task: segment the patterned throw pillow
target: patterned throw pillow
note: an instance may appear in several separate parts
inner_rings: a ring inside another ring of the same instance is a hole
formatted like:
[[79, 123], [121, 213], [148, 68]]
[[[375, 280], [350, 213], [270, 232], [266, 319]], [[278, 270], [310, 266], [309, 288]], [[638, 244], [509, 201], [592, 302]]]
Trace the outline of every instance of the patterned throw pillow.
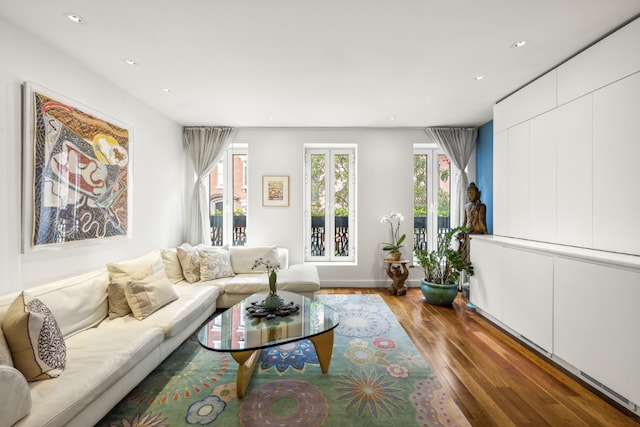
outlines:
[[14, 365], [25, 377], [29, 381], [36, 381], [58, 377], [65, 368], [66, 360], [66, 346], [58, 324], [49, 309], [39, 299], [33, 299], [27, 304], [24, 300], [24, 293], [21, 293], [10, 306], [2, 321], [2, 329], [10, 349]]
[[198, 253], [200, 260], [200, 280], [203, 281], [226, 277], [234, 276], [234, 272], [231, 266], [230, 253], [227, 248], [213, 247], [206, 247], [202, 246], [198, 248]]
[[176, 248], [179, 260], [182, 268], [183, 274], [186, 280], [191, 283], [199, 282], [200, 278], [200, 260], [198, 252], [196, 248], [187, 243], [185, 243]]

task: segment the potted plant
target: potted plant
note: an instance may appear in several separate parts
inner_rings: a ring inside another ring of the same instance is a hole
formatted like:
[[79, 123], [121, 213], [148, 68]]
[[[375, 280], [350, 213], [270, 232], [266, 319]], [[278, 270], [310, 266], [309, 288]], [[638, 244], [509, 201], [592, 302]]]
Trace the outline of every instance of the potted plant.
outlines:
[[262, 265], [266, 268], [269, 285], [269, 293], [264, 301], [264, 305], [268, 310], [273, 311], [277, 310], [282, 304], [282, 300], [277, 293], [277, 272], [280, 266], [280, 264], [276, 261], [266, 260], [261, 257], [254, 260], [252, 270]]
[[437, 249], [432, 251], [417, 249], [414, 252], [416, 256], [418, 265], [424, 270], [424, 276], [422, 280], [421, 287], [425, 300], [429, 303], [437, 305], [448, 305], [452, 303], [458, 292], [458, 282], [461, 272], [465, 271], [469, 276], [473, 276], [474, 272], [472, 262], [466, 259], [466, 254], [457, 250], [452, 247], [451, 242], [453, 236], [460, 232], [466, 233], [468, 228], [460, 226], [453, 229], [446, 233], [443, 241], [439, 244]]
[[391, 242], [384, 242], [382, 250], [389, 253], [389, 258], [398, 261], [402, 258], [400, 249], [405, 246], [404, 242], [406, 238], [406, 234], [399, 235], [399, 231], [400, 223], [405, 219], [401, 213], [395, 213], [393, 212], [388, 215], [383, 216], [379, 218], [379, 223], [388, 223], [390, 227]]

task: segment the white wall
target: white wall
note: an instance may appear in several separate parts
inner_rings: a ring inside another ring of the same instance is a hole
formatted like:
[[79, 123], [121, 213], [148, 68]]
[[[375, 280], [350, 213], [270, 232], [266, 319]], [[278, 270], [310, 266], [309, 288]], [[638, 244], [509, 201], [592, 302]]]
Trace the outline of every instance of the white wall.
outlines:
[[[343, 286], [349, 287], [368, 286], [388, 286], [390, 282], [384, 271], [383, 254], [380, 248], [381, 243], [388, 240], [388, 225], [379, 223], [378, 218], [392, 211], [400, 212], [406, 217], [401, 226], [401, 233], [407, 233], [408, 239], [405, 256], [411, 255], [413, 224], [413, 169], [412, 165], [413, 143], [427, 143], [425, 131], [419, 129], [400, 130], [393, 129], [240, 129], [235, 141], [248, 144], [249, 172], [248, 244], [275, 243], [290, 249], [290, 263], [302, 263], [304, 254], [303, 241], [303, 201], [304, 143], [357, 144], [357, 205], [356, 209], [357, 237], [356, 246], [357, 264], [337, 266], [318, 265], [322, 287]], [[261, 192], [262, 175], [290, 175], [290, 206], [285, 208], [262, 207]], [[414, 280], [421, 275], [418, 270], [412, 270], [410, 280]]]
[[[25, 289], [43, 282], [102, 267], [107, 262], [140, 255], [153, 248], [177, 245], [182, 238], [183, 201], [186, 175], [182, 145], [182, 127], [127, 94], [39, 39], [0, 18], [0, 59], [0, 139], [2, 146], [0, 165], [0, 269], [3, 273], [3, 279], [0, 283], [0, 293]], [[131, 225], [132, 235], [130, 239], [67, 247], [59, 250], [36, 250], [21, 254], [21, 198], [22, 150], [21, 119], [22, 115], [21, 86], [24, 81], [31, 81], [132, 127], [133, 133], [131, 145], [132, 161], [133, 220]]]

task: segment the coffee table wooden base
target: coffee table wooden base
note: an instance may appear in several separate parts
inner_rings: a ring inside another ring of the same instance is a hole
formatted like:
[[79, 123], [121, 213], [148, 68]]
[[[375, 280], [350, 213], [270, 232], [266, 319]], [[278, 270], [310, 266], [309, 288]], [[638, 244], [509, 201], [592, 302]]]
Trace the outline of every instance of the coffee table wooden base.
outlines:
[[[244, 397], [254, 371], [260, 350], [250, 350], [246, 351], [235, 351], [230, 353], [232, 357], [238, 364], [238, 369], [236, 385], [236, 393], [239, 398]], [[328, 371], [333, 349], [334, 335], [333, 329], [308, 339], [313, 343], [322, 371], [325, 375]]]
[[236, 390], [238, 398], [244, 397], [254, 370], [258, 356], [261, 350], [248, 350], [250, 351], [236, 352], [231, 352], [231, 355], [235, 361], [239, 364], [238, 369], [236, 385]]
[[327, 373], [328, 371], [331, 358], [332, 354], [334, 338], [334, 330], [332, 329], [328, 331], [310, 338], [309, 339], [314, 345], [319, 361], [321, 368], [323, 373]]

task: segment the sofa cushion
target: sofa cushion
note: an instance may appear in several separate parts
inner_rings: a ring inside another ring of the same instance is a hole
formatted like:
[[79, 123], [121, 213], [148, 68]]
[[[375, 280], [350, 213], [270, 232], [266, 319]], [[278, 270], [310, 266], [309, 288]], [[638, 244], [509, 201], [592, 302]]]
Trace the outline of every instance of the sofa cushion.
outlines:
[[106, 318], [108, 310], [107, 296], [108, 274], [105, 268], [82, 274], [23, 291], [27, 302], [36, 297], [45, 304], [53, 314], [64, 337], [66, 338], [85, 329], [94, 327]]
[[[320, 282], [316, 267], [312, 265], [296, 264], [287, 269], [277, 271], [277, 289], [280, 290], [294, 292], [314, 292], [320, 289]], [[249, 274], [236, 275], [224, 285], [224, 293], [229, 294], [250, 294], [269, 290], [267, 273], [253, 273]]]
[[134, 280], [129, 282], [124, 285], [124, 290], [127, 301], [135, 318], [139, 320], [143, 319], [162, 307], [179, 298], [163, 269], [142, 280]]
[[167, 276], [172, 283], [177, 283], [184, 280], [184, 276], [176, 248], [170, 248], [168, 249], [163, 249], [161, 252], [162, 259], [165, 269]]
[[2, 399], [0, 399], [0, 413], [2, 417], [0, 421], [0, 425], [12, 425], [27, 415], [31, 409], [32, 403], [31, 395], [29, 386], [23, 374], [12, 366], [0, 365], [0, 382], [4, 391]]
[[208, 247], [202, 246], [198, 248], [198, 253], [200, 260], [200, 281], [206, 281], [226, 277], [230, 277], [234, 275], [234, 272], [231, 266], [230, 253], [228, 247]]
[[233, 246], [229, 248], [231, 256], [231, 265], [235, 274], [240, 274], [262, 272], [266, 272], [266, 269], [264, 265], [260, 265], [253, 269], [256, 260], [261, 258], [265, 261], [270, 261], [272, 264], [278, 262], [278, 253], [277, 246]]
[[200, 279], [200, 260], [198, 252], [196, 248], [187, 243], [185, 243], [176, 248], [179, 261], [181, 265], [183, 274], [187, 282], [192, 283], [198, 282]]
[[154, 250], [140, 257], [107, 264], [107, 268], [109, 272], [109, 278], [112, 280], [119, 277], [130, 276], [140, 271], [146, 267], [151, 266], [154, 273], [164, 269], [164, 266], [160, 250]]
[[[67, 366], [63, 375], [54, 379], [31, 384], [32, 408], [24, 423], [30, 426], [64, 426], [99, 397], [106, 393], [115, 393], [111, 389], [117, 381], [124, 377], [135, 367], [144, 362], [147, 357], [155, 357], [156, 364], [161, 363], [159, 347], [163, 343], [164, 336], [160, 328], [143, 326], [139, 324], [126, 328], [107, 330], [96, 328], [88, 329], [67, 339]], [[116, 391], [124, 397], [126, 390]]]
[[128, 276], [116, 278], [108, 285], [108, 299], [109, 311], [108, 315], [110, 319], [125, 316], [132, 312], [126, 297], [124, 287], [134, 280], [141, 280], [153, 274], [151, 266], [147, 266], [140, 271]]
[[2, 329], [10, 349], [14, 365], [25, 377], [29, 381], [45, 380], [59, 376], [65, 368], [66, 354], [66, 346], [61, 332], [55, 319], [47, 306], [37, 299], [33, 299], [26, 304], [23, 292], [13, 302], [2, 321]]
[[137, 320], [131, 316], [127, 316], [110, 320], [106, 320], [100, 324], [98, 328], [119, 329], [133, 327], [137, 325], [156, 326], [160, 327], [164, 332], [167, 339], [177, 335], [186, 329], [193, 325], [194, 321], [207, 311], [214, 312], [216, 307], [216, 302], [221, 292], [219, 288], [206, 285], [184, 283], [178, 286], [173, 286], [179, 297], [177, 300], [159, 310], [142, 320]]

